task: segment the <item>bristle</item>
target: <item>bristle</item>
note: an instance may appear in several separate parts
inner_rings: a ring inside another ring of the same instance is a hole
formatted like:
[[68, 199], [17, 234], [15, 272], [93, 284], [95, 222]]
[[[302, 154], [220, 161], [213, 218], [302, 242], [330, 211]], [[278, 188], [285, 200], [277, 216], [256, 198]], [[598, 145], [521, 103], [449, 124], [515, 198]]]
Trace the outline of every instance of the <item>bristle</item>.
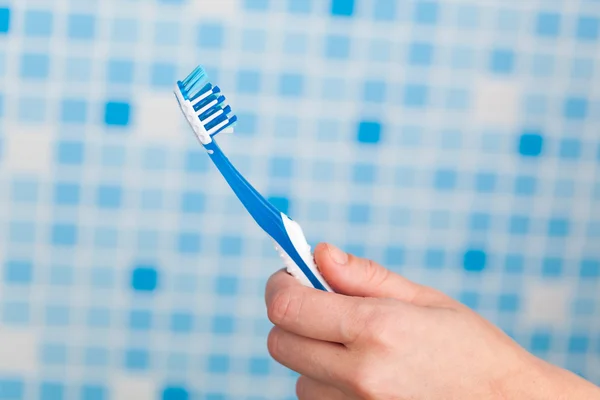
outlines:
[[[218, 86], [214, 86], [208, 81], [208, 77], [201, 66], [197, 66], [184, 80], [179, 82], [178, 86], [182, 96], [187, 102], [189, 109], [195, 111], [195, 116], [200, 121], [205, 131], [203, 135], [195, 127], [194, 129], [199, 137], [203, 137], [207, 134], [213, 136], [221, 132], [233, 132], [233, 128], [238, 118], [234, 115], [230, 115], [231, 111], [231, 107], [225, 104], [226, 97], [220, 94], [221, 90]], [[187, 114], [189, 119], [193, 115]]]

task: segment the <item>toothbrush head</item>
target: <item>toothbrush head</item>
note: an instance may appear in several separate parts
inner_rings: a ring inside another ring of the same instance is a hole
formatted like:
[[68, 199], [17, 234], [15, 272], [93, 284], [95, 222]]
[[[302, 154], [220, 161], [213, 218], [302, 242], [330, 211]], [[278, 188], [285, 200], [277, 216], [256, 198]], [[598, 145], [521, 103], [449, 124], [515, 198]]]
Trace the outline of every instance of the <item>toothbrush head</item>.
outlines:
[[207, 74], [200, 65], [182, 81], [178, 81], [174, 90], [176, 96], [180, 107], [182, 111], [200, 142], [204, 145], [208, 144], [213, 141], [211, 137], [221, 132], [232, 133], [234, 124], [237, 120], [237, 116], [231, 115], [231, 107], [225, 104], [225, 96], [222, 95], [219, 87], [211, 84], [208, 80]]

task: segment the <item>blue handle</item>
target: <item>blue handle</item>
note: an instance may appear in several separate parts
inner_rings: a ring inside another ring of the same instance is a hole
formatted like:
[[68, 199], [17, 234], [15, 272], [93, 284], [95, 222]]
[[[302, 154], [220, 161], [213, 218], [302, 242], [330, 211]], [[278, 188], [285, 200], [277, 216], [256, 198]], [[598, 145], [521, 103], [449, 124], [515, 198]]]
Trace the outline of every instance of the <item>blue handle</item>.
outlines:
[[285, 228], [280, 211], [264, 198], [235, 168], [224, 154], [213, 138], [212, 141], [204, 146], [213, 162], [230, 186], [238, 198], [256, 222], [264, 231], [272, 237], [298, 266], [310, 282], [314, 288], [325, 291], [327, 290], [302, 259], [289, 237]]

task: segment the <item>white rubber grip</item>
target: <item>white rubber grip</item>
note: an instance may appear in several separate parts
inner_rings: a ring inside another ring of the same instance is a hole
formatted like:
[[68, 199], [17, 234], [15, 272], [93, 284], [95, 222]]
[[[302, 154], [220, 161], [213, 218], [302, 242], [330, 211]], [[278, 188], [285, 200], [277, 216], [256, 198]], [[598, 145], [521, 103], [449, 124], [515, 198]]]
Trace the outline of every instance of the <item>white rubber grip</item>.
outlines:
[[[311, 249], [299, 224], [282, 213], [282, 219], [286, 230], [290, 239], [299, 255], [314, 275], [328, 292], [334, 292], [322, 276], [315, 263]], [[313, 285], [301, 269], [285, 251], [275, 242], [275, 247], [283, 261], [288, 273], [293, 276], [304, 285], [310, 287], [314, 287]]]

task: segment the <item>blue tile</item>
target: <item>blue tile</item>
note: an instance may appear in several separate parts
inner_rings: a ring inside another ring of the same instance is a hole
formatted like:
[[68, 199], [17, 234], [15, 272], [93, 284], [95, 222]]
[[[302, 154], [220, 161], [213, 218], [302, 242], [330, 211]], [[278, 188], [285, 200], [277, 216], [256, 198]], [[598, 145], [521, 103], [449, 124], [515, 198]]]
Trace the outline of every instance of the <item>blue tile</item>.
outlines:
[[498, 310], [502, 312], [506, 312], [515, 313], [519, 311], [520, 307], [520, 299], [518, 295], [514, 294], [501, 294], [498, 299]]
[[588, 113], [588, 100], [584, 98], [576, 97], [566, 98], [564, 105], [564, 115], [566, 119], [573, 120], [582, 120], [586, 118]]
[[288, 197], [284, 196], [269, 196], [267, 200], [274, 205], [277, 209], [285, 214], [290, 214], [291, 204], [290, 200]]
[[211, 354], [208, 358], [208, 363], [207, 368], [208, 372], [215, 374], [227, 374], [230, 369], [230, 357], [225, 354]]
[[255, 94], [259, 92], [261, 88], [261, 76], [260, 71], [256, 70], [240, 70], [237, 74], [237, 82], [236, 87], [238, 92], [248, 94]]
[[563, 159], [575, 160], [581, 157], [582, 146], [581, 145], [581, 141], [577, 139], [563, 139], [560, 141], [559, 152], [559, 157]]
[[113, 22], [111, 35], [113, 40], [121, 43], [134, 42], [138, 41], [138, 20], [131, 18], [118, 18]]
[[519, 275], [523, 273], [524, 269], [525, 262], [524, 257], [520, 254], [508, 254], [505, 258], [504, 266], [504, 270], [508, 273], [515, 275]]
[[516, 195], [523, 196], [531, 196], [535, 194], [537, 187], [537, 178], [530, 176], [518, 176], [515, 178], [514, 191]]
[[347, 220], [352, 224], [366, 224], [370, 222], [371, 214], [370, 206], [366, 204], [350, 204], [348, 208], [347, 215]]
[[560, 34], [561, 18], [560, 14], [549, 12], [541, 12], [537, 15], [536, 22], [535, 31], [538, 36], [547, 37], [556, 37]]
[[205, 172], [209, 170], [209, 159], [206, 155], [205, 151], [193, 150], [187, 150], [185, 157], [185, 171], [191, 173], [196, 173]]
[[253, 135], [257, 133], [258, 127], [258, 116], [254, 112], [243, 111], [239, 112], [235, 112], [238, 117], [238, 121], [235, 129], [237, 134]]
[[350, 17], [354, 15], [355, 1], [353, 0], [331, 0], [331, 4], [330, 11], [332, 16], [337, 16]]
[[224, 236], [220, 238], [219, 245], [219, 254], [226, 256], [240, 256], [243, 251], [243, 241], [241, 236], [237, 236], [227, 235], [229, 236]]
[[553, 336], [551, 332], [539, 331], [535, 331], [531, 336], [529, 345], [529, 349], [534, 353], [538, 355], [546, 354], [551, 349], [552, 343], [552, 338]]
[[111, 126], [126, 126], [130, 124], [131, 105], [126, 102], [114, 101], [110, 101], [105, 104], [104, 121], [106, 125]]
[[373, 4], [373, 19], [376, 21], [393, 21], [396, 19], [397, 11], [397, 4], [396, 0], [375, 0]]
[[268, 10], [269, 6], [269, 0], [244, 0], [244, 7], [246, 10], [257, 11], [264, 11]]
[[357, 132], [357, 139], [359, 143], [374, 144], [381, 142], [382, 131], [382, 127], [380, 122], [374, 121], [368, 121], [364, 120], [359, 122]]
[[184, 213], [189, 213], [196, 214], [203, 213], [205, 210], [206, 196], [201, 192], [183, 192], [181, 198], [181, 203], [180, 210]]
[[288, 33], [284, 36], [283, 47], [283, 52], [289, 54], [305, 54], [307, 50], [308, 46], [308, 39], [306, 34], [300, 33]]
[[133, 61], [129, 60], [114, 59], [110, 59], [107, 64], [107, 79], [108, 83], [119, 84], [129, 84], [133, 82], [134, 78], [134, 65]]
[[404, 87], [403, 96], [403, 105], [408, 108], [422, 108], [427, 106], [429, 99], [429, 87], [425, 85], [421, 84], [409, 84]]
[[574, 79], [590, 80], [594, 78], [595, 64], [594, 59], [588, 58], [577, 58], [572, 61], [571, 68], [571, 77]]
[[307, 14], [311, 13], [313, 5], [312, 0], [287, 0], [287, 9], [289, 13], [296, 14]]
[[348, 36], [336, 35], [328, 35], [325, 39], [325, 58], [345, 60], [349, 58], [351, 45], [350, 39]]
[[299, 74], [289, 73], [285, 73], [280, 76], [279, 81], [279, 95], [286, 97], [299, 97], [303, 94], [304, 86], [304, 80], [303, 76]]
[[141, 371], [149, 369], [150, 365], [150, 355], [147, 350], [139, 349], [129, 349], [125, 351], [125, 356], [124, 365], [126, 369], [131, 370], [137, 371]]
[[107, 228], [101, 227], [96, 229], [94, 240], [95, 247], [100, 248], [116, 248], [118, 244], [118, 231], [114, 228]]
[[506, 49], [496, 49], [492, 51], [490, 59], [490, 64], [489, 66], [491, 71], [498, 74], [511, 74], [514, 70], [515, 59], [515, 55], [514, 51]]
[[568, 353], [588, 353], [590, 345], [590, 340], [588, 336], [583, 334], [573, 334], [569, 337], [568, 344]]
[[479, 307], [480, 301], [480, 294], [476, 292], [466, 291], [459, 293], [459, 295], [458, 300], [466, 306], [474, 310], [475, 310]]
[[166, 386], [162, 391], [161, 400], [190, 400], [190, 393], [188, 389], [184, 387], [176, 386]]
[[51, 244], [57, 246], [73, 246], [77, 244], [78, 239], [78, 235], [77, 226], [70, 224], [53, 224], [51, 231]]
[[67, 25], [67, 34], [69, 38], [79, 40], [90, 40], [95, 37], [96, 19], [95, 15], [81, 14], [72, 14], [68, 16]]
[[54, 305], [48, 305], [45, 309], [45, 322], [47, 326], [58, 327], [64, 327], [69, 325], [70, 318], [70, 314], [68, 306]]
[[67, 346], [61, 343], [44, 343], [41, 347], [41, 363], [49, 365], [65, 365], [68, 360], [68, 351]]
[[87, 326], [94, 328], [106, 328], [110, 326], [111, 322], [111, 315], [109, 309], [101, 308], [92, 308], [88, 310], [87, 317]]
[[31, 261], [19, 259], [8, 259], [4, 264], [4, 281], [8, 284], [13, 284], [26, 285], [31, 283], [33, 279], [33, 264]]
[[542, 260], [542, 277], [553, 278], [561, 277], [563, 274], [563, 260], [559, 258], [551, 257], [547, 257]]
[[421, 42], [415, 42], [410, 44], [408, 55], [408, 61], [411, 65], [424, 66], [430, 66], [433, 62], [434, 48], [431, 43]]
[[116, 209], [121, 207], [122, 201], [122, 189], [120, 186], [110, 185], [102, 185], [98, 187], [96, 194], [96, 203], [97, 207], [101, 208], [110, 209]]
[[294, 171], [294, 163], [292, 159], [288, 157], [272, 157], [269, 161], [269, 176], [276, 178], [292, 178]]
[[265, 357], [251, 357], [249, 361], [249, 371], [250, 375], [257, 376], [257, 375], [264, 376], [268, 375], [270, 371], [270, 364], [271, 364], [269, 359]]
[[600, 18], [596, 17], [585, 17], [581, 16], [577, 21], [576, 33], [576, 37], [580, 40], [585, 41], [595, 41], [599, 39], [600, 35]]
[[385, 101], [386, 93], [386, 85], [385, 81], [381, 80], [369, 80], [364, 82], [363, 91], [363, 100], [367, 102], [381, 103]]
[[424, 264], [426, 268], [433, 269], [439, 269], [443, 267], [445, 263], [445, 252], [441, 249], [426, 249], [424, 256]]
[[10, 29], [11, 21], [11, 11], [9, 8], [5, 7], [1, 7], [0, 10], [0, 35], [8, 33]]
[[66, 82], [87, 82], [91, 79], [92, 71], [92, 61], [87, 58], [72, 57], [68, 57], [65, 62], [65, 69], [64, 74]]
[[87, 119], [87, 102], [83, 99], [71, 99], [67, 98], [62, 100], [61, 107], [61, 120], [63, 123], [84, 124]]
[[596, 278], [594, 279], [600, 278], [600, 260], [590, 259], [583, 259], [580, 264], [580, 269], [579, 273], [580, 277], [588, 279], [591, 278]]
[[158, 282], [159, 278], [158, 272], [155, 266], [149, 265], [138, 265], [133, 269], [131, 277], [131, 286], [135, 291], [148, 292], [152, 292], [156, 290], [158, 286]]
[[89, 347], [84, 350], [84, 355], [83, 360], [86, 366], [93, 367], [104, 367], [108, 365], [109, 359], [109, 354], [108, 350], [100, 347]]
[[239, 291], [239, 279], [235, 276], [218, 276], [215, 283], [215, 291], [218, 295], [223, 296], [235, 296]]
[[17, 243], [28, 244], [34, 243], [36, 236], [35, 234], [36, 228], [35, 224], [33, 222], [21, 221], [12, 221], [9, 226], [9, 241], [13, 243]]
[[60, 183], [56, 183], [54, 190], [54, 200], [55, 204], [62, 205], [75, 205], [79, 204], [80, 200], [80, 188], [79, 184], [73, 183], [62, 183], [58, 182]]
[[50, 11], [44, 10], [27, 10], [25, 13], [23, 22], [25, 35], [31, 37], [50, 37], [53, 30], [53, 15]]
[[186, 254], [192, 254], [199, 253], [201, 249], [201, 245], [200, 234], [188, 232], [184, 232], [179, 234], [177, 242], [177, 249], [179, 253]]
[[529, 233], [529, 229], [530, 221], [529, 217], [525, 216], [515, 215], [510, 218], [509, 229], [509, 233], [513, 235], [524, 235]]
[[217, 315], [212, 318], [212, 333], [219, 335], [228, 335], [234, 333], [235, 329], [235, 323], [236, 319], [231, 316], [225, 315]]
[[490, 229], [491, 223], [491, 215], [486, 213], [472, 213], [470, 219], [469, 226], [471, 230], [478, 231], [486, 231]]
[[152, 315], [151, 311], [147, 310], [132, 310], [129, 314], [128, 325], [131, 330], [137, 330], [144, 331], [152, 329]]
[[64, 400], [65, 388], [64, 384], [57, 382], [50, 382], [44, 381], [40, 383], [39, 394], [39, 400]]
[[201, 23], [198, 28], [198, 34], [197, 45], [203, 48], [214, 49], [222, 48], [225, 38], [225, 30], [222, 24], [218, 23], [207, 22], [205, 23]]
[[548, 226], [548, 235], [552, 237], [566, 237], [569, 232], [569, 221], [564, 219], [557, 218], [549, 219]]
[[50, 57], [46, 54], [29, 53], [25, 53], [21, 55], [20, 66], [20, 76], [24, 79], [44, 79], [48, 78], [50, 70]]
[[456, 188], [458, 176], [455, 170], [442, 169], [438, 170], [434, 173], [433, 187], [437, 190], [444, 191], [453, 190]]
[[157, 21], [154, 30], [154, 44], [164, 46], [173, 46], [177, 45], [180, 41], [180, 30], [181, 26], [179, 23], [175, 22]]
[[25, 383], [22, 379], [14, 377], [10, 377], [0, 379], [0, 399], [5, 400], [23, 400], [25, 395]]
[[80, 400], [108, 400], [108, 391], [106, 387], [92, 384], [82, 385], [81, 392], [81, 396]]
[[485, 251], [476, 249], [469, 249], [464, 253], [463, 258], [463, 267], [466, 271], [475, 272], [479, 272], [483, 271], [486, 267], [487, 261], [487, 255]]
[[171, 314], [170, 323], [170, 327], [171, 331], [179, 333], [188, 333], [192, 331], [194, 323], [194, 318], [192, 314], [187, 312], [175, 312]]
[[165, 87], [171, 87], [177, 79], [177, 68], [174, 64], [165, 62], [156, 62], [151, 65], [150, 78], [150, 82], [153, 87], [161, 88]]
[[426, 25], [434, 25], [438, 23], [439, 11], [439, 5], [437, 1], [418, 0], [415, 4], [413, 19], [415, 23]]
[[355, 164], [353, 167], [352, 176], [352, 181], [359, 184], [372, 184], [376, 181], [377, 173], [377, 168], [372, 164], [368, 164], [363, 163], [359, 164]]
[[492, 173], [477, 173], [475, 176], [475, 191], [482, 193], [490, 193], [496, 191], [497, 181], [497, 175]]
[[520, 137], [519, 140], [518, 151], [522, 156], [531, 157], [536, 157], [542, 154], [544, 138], [540, 132], [525, 131]]

